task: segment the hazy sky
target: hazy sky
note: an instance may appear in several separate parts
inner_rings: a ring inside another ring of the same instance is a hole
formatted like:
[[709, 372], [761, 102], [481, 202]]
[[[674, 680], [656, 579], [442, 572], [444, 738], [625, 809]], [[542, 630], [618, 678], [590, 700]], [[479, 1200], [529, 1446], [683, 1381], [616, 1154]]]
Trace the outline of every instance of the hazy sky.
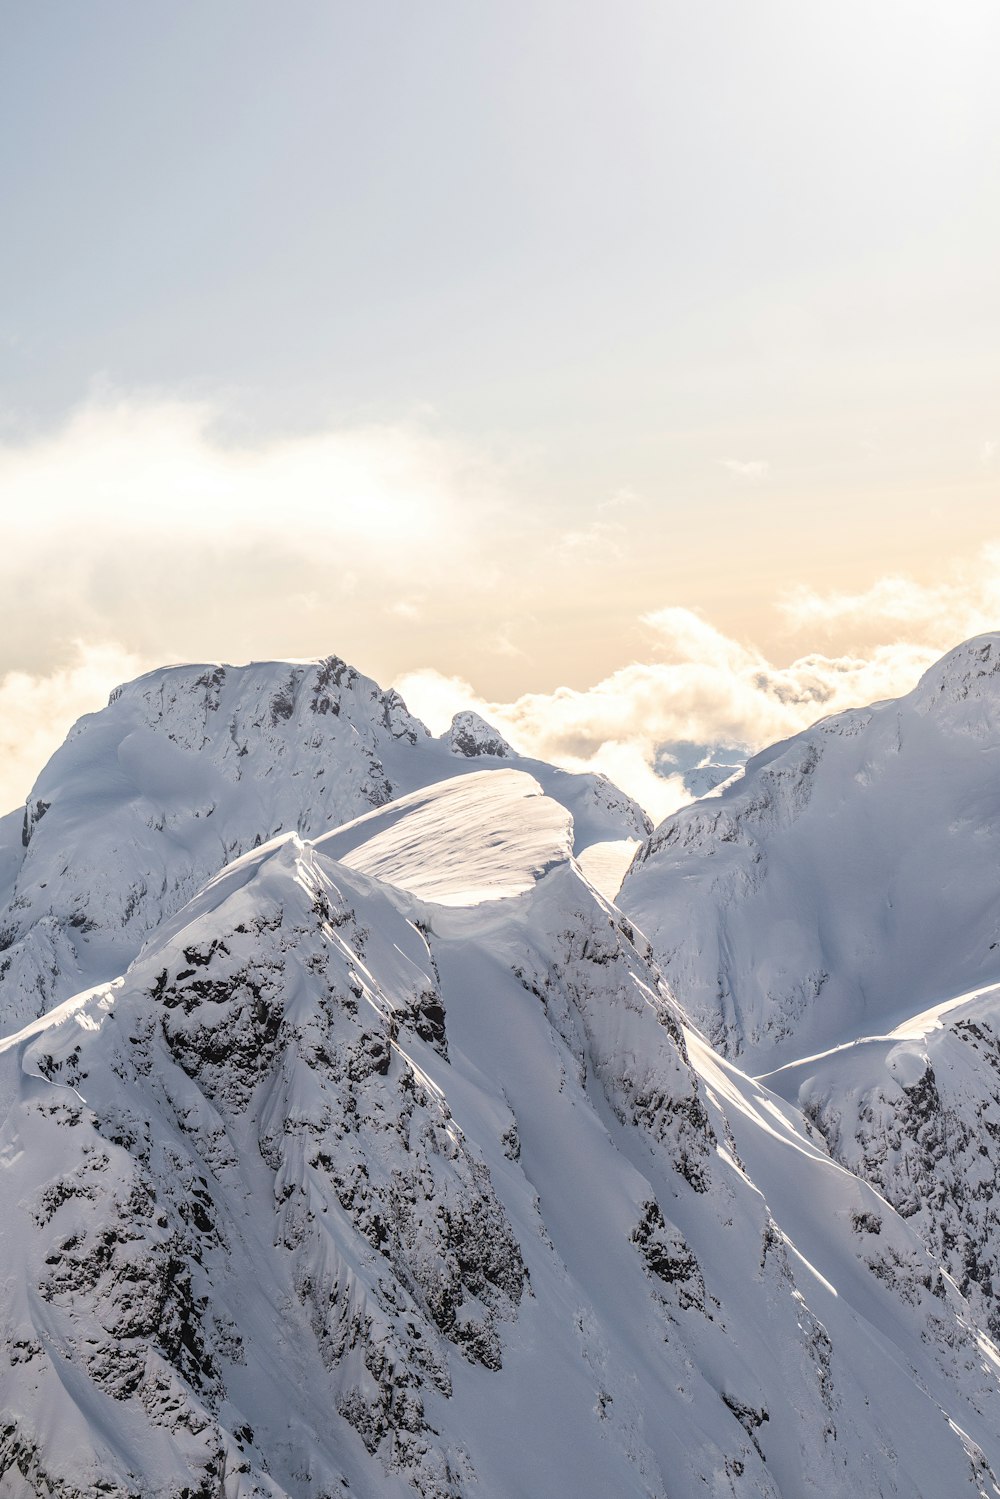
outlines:
[[[561, 755], [634, 754], [648, 769], [656, 738], [674, 723], [662, 675], [612, 711], [598, 687], [705, 653], [736, 677], [824, 656], [842, 689], [901, 674], [992, 616], [1000, 522], [1000, 9], [993, 0], [934, 1], [666, 0], [364, 1], [0, 0], [0, 491], [5, 531], [0, 563], [6, 626], [0, 645], [0, 789], [19, 799], [52, 739], [118, 675], [169, 659], [341, 653], [384, 681], [405, 675], [418, 695], [457, 677]], [[583, 696], [592, 719], [558, 739], [560, 686]], [[704, 708], [704, 734], [772, 732], [768, 714], [734, 724]]]

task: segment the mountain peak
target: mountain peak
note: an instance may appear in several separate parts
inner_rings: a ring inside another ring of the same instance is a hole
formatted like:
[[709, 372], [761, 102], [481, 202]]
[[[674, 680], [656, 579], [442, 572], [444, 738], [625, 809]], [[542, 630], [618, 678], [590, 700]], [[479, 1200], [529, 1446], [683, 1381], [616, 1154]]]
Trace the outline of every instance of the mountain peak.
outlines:
[[[270, 660], [238, 665], [215, 663], [192, 663], [156, 669], [114, 689], [109, 698], [109, 709], [123, 700], [137, 709], [151, 727], [174, 719], [197, 720], [203, 728], [210, 715], [242, 715], [255, 729], [274, 730], [286, 723], [303, 724], [313, 719], [338, 718], [346, 710], [353, 723], [360, 717], [411, 743], [430, 736], [426, 726], [411, 714], [395, 689], [385, 690], [337, 655], [309, 660]], [[190, 738], [195, 726], [188, 722], [185, 737]], [[180, 725], [171, 723], [176, 735]]]
[[754, 1065], [823, 1050], [862, 1029], [869, 1033], [898, 1014], [1000, 977], [1000, 939], [995, 918], [1000, 817], [994, 755], [1000, 747], [1000, 632], [967, 640], [927, 671], [911, 694], [832, 716], [751, 758], [742, 777], [710, 799], [680, 809], [658, 827], [627, 875], [618, 903], [644, 930], [691, 1015], [718, 1048]]
[[1000, 632], [989, 632], [968, 639], [948, 653], [925, 672], [918, 683], [914, 696], [918, 705], [932, 708], [943, 703], [956, 704], [971, 699], [994, 699], [1000, 709], [1000, 636]]
[[454, 715], [449, 733], [451, 753], [471, 758], [485, 755], [501, 758], [513, 758], [514, 751], [498, 730], [474, 710], [464, 710]]
[[478, 772], [523, 771], [571, 816], [574, 854], [598, 842], [644, 835], [645, 815], [632, 800], [593, 774], [574, 774], [519, 756], [475, 713], [458, 714], [451, 739], [433, 737], [394, 689], [384, 689], [336, 655], [310, 661], [272, 660], [238, 666], [216, 663], [176, 665], [144, 675], [116, 689], [106, 709], [83, 717], [39, 775], [22, 818], [10, 824], [4, 853], [8, 875], [0, 899], [0, 1034], [78, 990], [109, 980], [132, 960], [147, 933], [169, 918], [226, 863], [288, 831], [314, 838], [422, 788]]

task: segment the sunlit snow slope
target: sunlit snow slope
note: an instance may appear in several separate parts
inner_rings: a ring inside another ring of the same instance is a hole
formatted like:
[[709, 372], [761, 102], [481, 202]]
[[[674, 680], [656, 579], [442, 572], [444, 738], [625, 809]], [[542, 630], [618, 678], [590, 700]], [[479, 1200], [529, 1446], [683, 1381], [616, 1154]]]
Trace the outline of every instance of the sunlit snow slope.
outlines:
[[690, 1016], [720, 1049], [761, 1071], [867, 1033], [882, 1033], [929, 1005], [1000, 978], [1000, 634], [968, 641], [929, 671], [909, 696], [830, 718], [749, 760], [743, 776], [661, 823], [638, 856], [619, 893], [619, 904], [645, 931]]
[[570, 857], [572, 849], [572, 820], [564, 807], [544, 796], [538, 782], [520, 770], [491, 770], [448, 780], [400, 799], [318, 839], [315, 845], [326, 855], [429, 900], [446, 905], [466, 905], [523, 893], [548, 869]]

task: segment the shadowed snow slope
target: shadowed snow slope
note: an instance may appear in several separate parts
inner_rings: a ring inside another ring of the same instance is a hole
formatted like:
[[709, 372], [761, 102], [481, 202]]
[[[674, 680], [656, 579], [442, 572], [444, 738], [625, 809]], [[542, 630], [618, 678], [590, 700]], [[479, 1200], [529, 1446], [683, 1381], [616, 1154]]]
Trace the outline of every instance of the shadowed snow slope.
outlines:
[[751, 759], [742, 776], [658, 826], [620, 888], [619, 904], [642, 927], [691, 1017], [721, 1050], [758, 1071], [870, 1032], [880, 1032], [943, 998], [1000, 979], [1000, 636], [988, 635], [967, 642], [934, 666], [909, 696], [830, 718]]
[[[488, 873], [480, 867], [468, 906], [432, 904], [347, 866], [291, 834], [232, 863], [155, 933], [124, 979], [73, 1001], [0, 1045], [0, 1145], [6, 1208], [0, 1222], [0, 1490], [6, 1499], [302, 1499], [545, 1495], [547, 1499], [853, 1499], [995, 1497], [1000, 1448], [1000, 1388], [995, 1350], [968, 1322], [968, 1306], [891, 1206], [833, 1162], [796, 1110], [694, 1042], [690, 1057], [673, 1003], [634, 928], [588, 886], [571, 859], [530, 859], [537, 875], [519, 894], [479, 901]], [[413, 827], [455, 792], [412, 807]], [[362, 851], [407, 823], [393, 816]], [[492, 855], [509, 869], [509, 844]]]
[[601, 776], [574, 775], [516, 755], [473, 714], [451, 734], [435, 740], [394, 691], [384, 691], [336, 657], [313, 663], [268, 662], [243, 667], [185, 666], [154, 672], [116, 691], [105, 710], [82, 719], [36, 781], [23, 818], [0, 819], [0, 984], [0, 1031], [7, 1031], [82, 987], [114, 977], [134, 956], [147, 933], [176, 910], [223, 864], [283, 831], [317, 835], [407, 792], [465, 773], [510, 766], [529, 773], [572, 814], [576, 851], [598, 842], [645, 836], [650, 825], [638, 806]]

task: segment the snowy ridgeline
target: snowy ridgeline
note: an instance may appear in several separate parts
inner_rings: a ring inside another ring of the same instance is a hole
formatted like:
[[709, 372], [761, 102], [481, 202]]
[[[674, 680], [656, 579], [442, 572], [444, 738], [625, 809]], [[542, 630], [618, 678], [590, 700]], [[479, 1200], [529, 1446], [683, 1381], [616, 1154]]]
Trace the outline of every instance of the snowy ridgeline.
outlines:
[[[434, 741], [398, 701], [339, 664], [176, 670], [140, 680], [81, 726], [40, 778], [9, 854], [5, 1006], [28, 1023], [1, 1043], [0, 1496], [328, 1499], [330, 1495], [692, 1499], [696, 1496], [983, 1496], [1000, 1494], [1000, 1325], [993, 1202], [1000, 1179], [1000, 973], [979, 950], [998, 902], [989, 862], [1000, 696], [992, 637], [954, 654], [908, 699], [829, 722], [751, 762], [742, 780], [669, 819], [643, 846], [616, 906], [590, 882], [605, 847], [646, 835], [637, 808], [605, 783], [525, 762], [471, 714]], [[790, 977], [801, 962], [827, 972], [817, 987], [796, 1005]]]
[[35, 783], [24, 811], [0, 820], [0, 1035], [85, 987], [112, 979], [135, 957], [146, 937], [230, 860], [286, 830], [313, 837], [406, 793], [463, 773], [510, 765], [534, 775], [549, 796], [572, 812], [576, 853], [612, 845], [634, 850], [652, 826], [638, 805], [601, 776], [574, 774], [517, 755], [476, 713], [458, 714], [449, 733], [435, 740], [394, 691], [385, 691], [336, 657], [313, 663], [262, 662], [248, 667], [187, 666], [152, 673], [118, 690], [105, 710], [81, 719]]

